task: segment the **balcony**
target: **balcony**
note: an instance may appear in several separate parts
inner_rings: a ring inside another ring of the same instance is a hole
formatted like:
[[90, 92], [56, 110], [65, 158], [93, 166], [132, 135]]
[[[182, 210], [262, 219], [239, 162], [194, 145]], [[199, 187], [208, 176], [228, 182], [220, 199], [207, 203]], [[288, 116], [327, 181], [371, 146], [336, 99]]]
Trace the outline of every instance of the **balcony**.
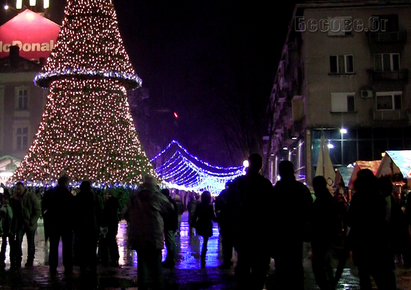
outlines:
[[406, 32], [404, 31], [397, 31], [395, 32], [370, 32], [368, 35], [369, 41], [372, 43], [405, 43], [406, 41]]
[[375, 110], [373, 112], [373, 120], [376, 121], [408, 121], [408, 115], [406, 110], [383, 110], [379, 111]]
[[408, 69], [399, 69], [401, 70], [393, 71], [382, 71], [368, 70], [371, 74], [372, 80], [373, 82], [386, 81], [400, 81], [406, 83], [408, 83]]

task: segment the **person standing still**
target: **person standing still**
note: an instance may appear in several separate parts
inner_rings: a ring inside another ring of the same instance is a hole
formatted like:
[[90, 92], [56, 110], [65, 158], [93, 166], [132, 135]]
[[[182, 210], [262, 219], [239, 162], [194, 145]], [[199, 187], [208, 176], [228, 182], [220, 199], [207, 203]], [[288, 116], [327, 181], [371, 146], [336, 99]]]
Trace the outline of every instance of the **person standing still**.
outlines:
[[228, 189], [227, 204], [227, 214], [229, 218], [227, 226], [231, 228], [232, 232], [234, 247], [237, 253], [237, 264], [235, 268], [235, 273], [237, 289], [263, 289], [270, 261], [270, 238], [271, 234], [270, 227], [271, 200], [273, 187], [270, 181], [259, 173], [262, 167], [262, 158], [260, 154], [254, 153], [248, 157], [249, 165], [246, 174], [235, 179]]
[[69, 179], [67, 176], [63, 176], [58, 179], [58, 184], [51, 193], [48, 211], [50, 224], [49, 222], [50, 237], [49, 266], [50, 272], [53, 276], [57, 273], [58, 259], [58, 250], [61, 237], [62, 240], [63, 263], [66, 274], [71, 274], [73, 269], [73, 257], [72, 246], [73, 230], [74, 208], [74, 197], [69, 190]]
[[273, 214], [272, 219], [273, 226], [271, 226], [272, 230], [275, 235], [273, 242], [273, 250], [272, 254], [275, 261], [276, 279], [279, 285], [279, 289], [288, 289], [299, 290], [304, 289], [303, 250], [303, 245], [310, 217], [311, 209], [313, 202], [312, 196], [307, 186], [295, 179], [293, 162], [287, 161], [281, 161], [279, 164], [279, 172], [281, 179], [275, 184], [274, 188], [273, 205], [272, 210]]
[[[128, 203], [124, 211], [124, 217], [128, 223], [128, 246], [133, 250], [137, 250], [138, 262], [138, 290], [154, 289], [159, 290], [164, 289], [163, 273], [161, 261], [162, 259], [162, 250], [164, 246], [164, 225], [163, 216], [172, 215], [173, 207], [169, 201], [161, 192], [156, 179], [153, 176], [149, 175], [144, 178], [143, 184], [131, 195]], [[147, 277], [151, 276], [151, 283]]]
[[0, 217], [1, 233], [2, 241], [0, 255], [0, 270], [3, 270], [5, 268], [5, 264], [7, 244], [9, 244], [10, 254], [10, 259], [13, 260], [11, 248], [13, 240], [12, 232], [12, 225], [13, 213], [12, 209], [10, 205], [10, 194], [7, 188], [2, 185], [4, 191], [2, 200], [2, 204], [0, 210]]
[[87, 268], [90, 268], [91, 274], [95, 275], [97, 267], [97, 259], [96, 252], [102, 217], [102, 211], [100, 201], [97, 195], [92, 190], [90, 181], [83, 181], [80, 185], [80, 191], [75, 198], [76, 217], [75, 218], [76, 222], [75, 227], [75, 234], [78, 239], [78, 244], [80, 272], [83, 276], [86, 272]]
[[119, 267], [119, 252], [116, 237], [118, 232], [119, 212], [119, 204], [118, 200], [114, 195], [114, 190], [108, 190], [105, 194], [102, 222], [102, 227], [107, 229], [106, 235], [102, 238], [101, 243], [99, 249], [102, 262], [103, 265], [109, 265], [113, 267]]
[[41, 205], [37, 196], [34, 192], [27, 190], [22, 182], [17, 182], [14, 189], [14, 192], [11, 198], [11, 205], [13, 212], [13, 221], [15, 229], [16, 230], [13, 244], [14, 244], [12, 264], [11, 268], [20, 268], [23, 254], [22, 251], [23, 236], [26, 235], [27, 241], [27, 250], [28, 254], [27, 258], [26, 267], [32, 267], [35, 254], [35, 234], [37, 227], [37, 222], [41, 214]]

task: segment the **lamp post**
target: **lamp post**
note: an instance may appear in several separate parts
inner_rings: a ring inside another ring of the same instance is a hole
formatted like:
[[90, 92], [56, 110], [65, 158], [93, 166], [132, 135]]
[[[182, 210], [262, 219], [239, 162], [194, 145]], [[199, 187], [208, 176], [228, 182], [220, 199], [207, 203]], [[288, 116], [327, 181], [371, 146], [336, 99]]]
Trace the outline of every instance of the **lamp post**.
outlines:
[[347, 129], [343, 128], [340, 129], [341, 137], [341, 165], [344, 165], [344, 133], [345, 135], [347, 133]]

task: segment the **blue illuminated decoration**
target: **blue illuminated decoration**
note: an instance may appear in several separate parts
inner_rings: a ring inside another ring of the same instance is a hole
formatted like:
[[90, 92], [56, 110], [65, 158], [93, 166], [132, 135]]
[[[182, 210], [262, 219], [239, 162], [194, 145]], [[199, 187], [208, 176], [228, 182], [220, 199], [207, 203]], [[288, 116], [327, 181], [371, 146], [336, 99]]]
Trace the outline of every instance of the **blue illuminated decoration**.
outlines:
[[225, 187], [226, 183], [244, 174], [245, 170], [245, 166], [227, 167], [223, 167], [212, 165], [191, 154], [180, 144], [174, 139], [167, 147], [156, 156], [150, 160], [154, 165], [156, 172], [162, 180], [164, 186], [170, 188], [189, 191], [201, 192], [207, 190], [214, 196], [219, 194]]
[[62, 71], [43, 72], [36, 75], [34, 79], [34, 83], [38, 86], [43, 88], [47, 88], [52, 81], [57, 79], [70, 78], [79, 78], [83, 77], [88, 79], [93, 78], [117, 79], [125, 83], [128, 89], [139, 87], [142, 85], [142, 79], [135, 74], [129, 73], [122, 73], [114, 71], [99, 71], [79, 69], [66, 69]]

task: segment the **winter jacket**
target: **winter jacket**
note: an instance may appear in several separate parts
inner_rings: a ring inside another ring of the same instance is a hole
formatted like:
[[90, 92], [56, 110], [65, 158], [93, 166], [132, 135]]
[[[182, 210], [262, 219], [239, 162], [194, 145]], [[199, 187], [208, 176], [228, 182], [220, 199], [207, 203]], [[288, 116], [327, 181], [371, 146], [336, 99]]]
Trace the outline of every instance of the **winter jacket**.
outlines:
[[11, 207], [10, 204], [3, 204], [0, 209], [1, 223], [0, 221], [1, 230], [0, 228], [1, 236], [8, 236], [11, 234], [12, 226], [13, 212]]
[[164, 245], [164, 224], [163, 217], [171, 214], [174, 209], [172, 205], [165, 195], [162, 194], [157, 186], [148, 184], [142, 184], [137, 192], [132, 194], [124, 212], [124, 217], [128, 223], [128, 246], [132, 249], [136, 250], [153, 249], [162, 249]]
[[14, 229], [22, 229], [30, 231], [35, 231], [37, 228], [37, 222], [40, 217], [41, 213], [41, 206], [40, 201], [35, 193], [26, 189], [21, 197], [14, 194], [11, 199], [11, 207], [12, 205], [14, 215], [13, 226]]
[[73, 229], [75, 211], [74, 210], [74, 197], [71, 193], [66, 187], [59, 185], [53, 189], [48, 197], [47, 206], [48, 208], [42, 209], [47, 211], [49, 222], [49, 227], [51, 231], [56, 232]]
[[74, 198], [75, 202], [76, 214], [76, 222], [75, 229], [76, 233], [82, 236], [97, 236], [100, 232], [100, 227], [102, 223], [102, 210], [99, 198], [94, 192], [90, 191], [80, 191], [76, 197]]
[[212, 220], [213, 221], [217, 222], [217, 219], [214, 213], [213, 207], [211, 204], [199, 203], [196, 208], [193, 218], [194, 224], [196, 229], [196, 233], [201, 236], [206, 237], [211, 237], [213, 234], [212, 230], [213, 226]]

